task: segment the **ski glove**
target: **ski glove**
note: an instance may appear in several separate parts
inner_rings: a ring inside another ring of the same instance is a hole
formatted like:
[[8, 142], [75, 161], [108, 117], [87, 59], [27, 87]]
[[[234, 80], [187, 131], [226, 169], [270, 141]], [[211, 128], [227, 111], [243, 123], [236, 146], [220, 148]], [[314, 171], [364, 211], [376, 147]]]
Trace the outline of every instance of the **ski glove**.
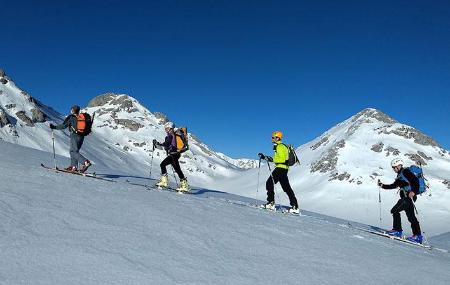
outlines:
[[380, 188], [381, 186], [382, 188], [383, 184], [379, 179], [377, 184]]
[[258, 153], [258, 157], [259, 155], [260, 159], [265, 160], [266, 157], [265, 156], [263, 153]]
[[56, 126], [54, 124], [51, 124], [49, 125], [50, 129], [54, 130], [52, 129], [56, 129]]
[[261, 153], [259, 153], [258, 156], [260, 156], [261, 159], [266, 160], [270, 162], [274, 161], [273, 160], [273, 158], [269, 156], [267, 156]]

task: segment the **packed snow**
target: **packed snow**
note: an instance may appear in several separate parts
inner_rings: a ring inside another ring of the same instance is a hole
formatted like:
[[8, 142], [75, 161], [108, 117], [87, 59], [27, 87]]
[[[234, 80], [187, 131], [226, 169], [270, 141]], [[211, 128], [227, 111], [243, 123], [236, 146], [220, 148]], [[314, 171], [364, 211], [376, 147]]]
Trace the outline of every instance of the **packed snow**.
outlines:
[[[126, 182], [151, 185], [155, 182], [145, 177], [138, 177], [99, 165], [97, 175], [118, 181], [111, 182], [51, 171], [40, 167], [39, 163], [52, 164], [52, 157], [47, 153], [0, 141], [0, 196], [1, 234], [0, 283], [5, 284], [252, 284], [265, 283], [288, 284], [382, 284], [386, 283], [405, 284], [411, 283], [448, 284], [450, 280], [450, 256], [446, 251], [430, 250], [404, 244], [349, 228], [344, 221], [308, 212], [303, 216], [291, 216], [264, 211], [247, 206], [255, 200], [203, 188], [195, 188], [190, 196], [131, 184]], [[57, 156], [58, 164], [64, 163], [68, 158]], [[410, 264], [415, 264], [413, 272], [404, 271]]]

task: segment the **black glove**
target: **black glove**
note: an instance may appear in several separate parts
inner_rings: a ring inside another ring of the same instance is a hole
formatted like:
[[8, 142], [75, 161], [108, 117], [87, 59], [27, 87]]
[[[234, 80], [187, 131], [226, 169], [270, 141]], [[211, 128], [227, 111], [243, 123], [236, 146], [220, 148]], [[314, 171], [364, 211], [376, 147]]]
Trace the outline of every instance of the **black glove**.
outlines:
[[53, 129], [51, 130], [56, 129], [56, 126], [55, 125], [50, 123], [50, 126], [49, 124], [50, 129]]
[[159, 144], [157, 140], [155, 139], [153, 139], [153, 146], [155, 147]]
[[383, 184], [379, 179], [377, 184], [380, 188], [381, 186], [382, 188]]
[[273, 162], [273, 158], [270, 156], [266, 156], [265, 159], [269, 162]]
[[258, 153], [258, 157], [259, 155], [260, 159], [265, 160], [266, 157], [265, 156], [263, 153]]

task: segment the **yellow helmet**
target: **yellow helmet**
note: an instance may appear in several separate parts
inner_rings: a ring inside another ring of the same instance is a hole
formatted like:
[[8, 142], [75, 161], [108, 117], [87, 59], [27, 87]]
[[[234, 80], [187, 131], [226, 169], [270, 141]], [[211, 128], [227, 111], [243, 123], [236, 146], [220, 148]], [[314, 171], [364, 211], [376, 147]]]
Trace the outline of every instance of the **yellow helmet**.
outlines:
[[280, 131], [274, 131], [272, 134], [272, 138], [279, 138], [281, 140], [283, 136], [282, 132]]

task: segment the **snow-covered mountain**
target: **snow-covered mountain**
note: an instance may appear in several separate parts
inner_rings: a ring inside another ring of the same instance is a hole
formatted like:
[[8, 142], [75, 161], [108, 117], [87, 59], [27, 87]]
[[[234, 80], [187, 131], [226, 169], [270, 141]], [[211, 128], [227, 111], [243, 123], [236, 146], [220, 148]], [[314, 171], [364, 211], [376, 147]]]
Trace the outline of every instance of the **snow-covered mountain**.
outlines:
[[[366, 223], [377, 224], [379, 219], [379, 189], [376, 184], [379, 178], [385, 183], [392, 183], [396, 176], [390, 166], [390, 161], [396, 157], [401, 157], [407, 165], [420, 163], [431, 187], [427, 195], [423, 194], [417, 201], [417, 205], [424, 230], [436, 233], [449, 231], [450, 209], [450, 155], [448, 151], [439, 146], [437, 142], [414, 128], [400, 123], [378, 110], [369, 108], [362, 111], [332, 128], [314, 140], [296, 149], [301, 161], [301, 165], [292, 167], [289, 174], [294, 190], [299, 198], [301, 207], [343, 218], [352, 219]], [[234, 192], [250, 196], [255, 196], [262, 200], [265, 196], [264, 183], [269, 173], [266, 166], [262, 164], [260, 189], [257, 194], [257, 169], [250, 170], [248, 175], [231, 180], [234, 185], [226, 184], [223, 189], [240, 189]], [[396, 191], [381, 191], [383, 225], [388, 228], [391, 223], [390, 211], [398, 196]], [[285, 194], [277, 187], [282, 202], [286, 203]], [[405, 230], [409, 228], [408, 222], [404, 221]], [[285, 136], [289, 140], [289, 133]], [[242, 185], [241, 189], [236, 185]]]
[[[246, 198], [206, 189], [193, 189], [193, 195], [180, 195], [173, 192], [149, 189], [114, 178], [118, 182], [110, 182], [50, 171], [40, 167], [28, 167], [51, 159], [47, 153], [0, 141], [0, 250], [0, 284], [7, 284], [201, 284], [332, 284], [448, 284], [450, 279], [448, 246], [448, 235], [438, 237], [439, 243], [432, 237], [430, 243], [444, 250], [427, 250], [349, 228], [347, 222], [309, 213], [302, 216], [287, 216], [248, 207]], [[399, 261], [417, 264], [414, 274], [398, 274]], [[110, 169], [99, 166], [101, 173], [114, 173], [116, 169]], [[131, 177], [132, 182], [147, 180]], [[65, 161], [65, 157], [57, 157], [58, 162]]]
[[[152, 113], [135, 99], [124, 94], [115, 94], [109, 93], [95, 97], [84, 110], [92, 114], [95, 112], [94, 129], [92, 135], [88, 136], [83, 147], [82, 152], [97, 165], [102, 164], [111, 167], [129, 169], [133, 175], [148, 175], [150, 168], [152, 149], [151, 143], [154, 138], [162, 142], [165, 135], [163, 125], [168, 119], [164, 114], [156, 112]], [[24, 91], [17, 87], [13, 81], [1, 70], [0, 75], [0, 139], [10, 142], [50, 152], [52, 151], [51, 130], [47, 127], [50, 122], [60, 123], [65, 117], [32, 97]], [[219, 178], [226, 177], [241, 171], [255, 166], [257, 162], [246, 159], [233, 159], [221, 153], [217, 153], [190, 133], [189, 138], [190, 150], [183, 154], [180, 161], [190, 181], [196, 184], [211, 183]], [[68, 156], [68, 131], [63, 132], [55, 131], [56, 153]], [[166, 155], [164, 151], [155, 150], [152, 172], [154, 177], [159, 175], [159, 164]]]

